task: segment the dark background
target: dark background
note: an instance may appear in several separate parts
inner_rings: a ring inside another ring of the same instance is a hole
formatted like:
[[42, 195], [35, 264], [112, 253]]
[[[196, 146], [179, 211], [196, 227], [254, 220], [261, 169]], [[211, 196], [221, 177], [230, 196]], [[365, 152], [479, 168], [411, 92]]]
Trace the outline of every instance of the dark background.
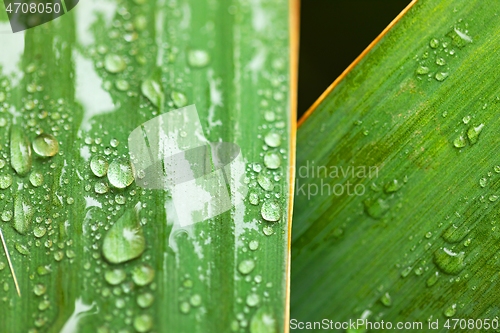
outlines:
[[408, 4], [411, 0], [301, 0], [300, 30], [299, 80], [298, 95], [298, 114], [299, 118], [343, 71], [380, 33]]

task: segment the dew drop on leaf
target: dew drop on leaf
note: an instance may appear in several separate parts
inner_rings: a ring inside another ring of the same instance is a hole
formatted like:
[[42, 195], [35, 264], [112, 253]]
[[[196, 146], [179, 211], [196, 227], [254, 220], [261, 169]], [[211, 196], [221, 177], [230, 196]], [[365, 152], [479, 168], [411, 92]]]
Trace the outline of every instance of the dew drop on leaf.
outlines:
[[105, 158], [101, 156], [96, 156], [92, 158], [90, 162], [90, 166], [91, 170], [95, 176], [99, 177], [103, 177], [107, 174], [109, 165]]
[[189, 50], [187, 56], [188, 63], [191, 67], [196, 68], [201, 68], [207, 66], [210, 61], [210, 57], [208, 53], [204, 50], [198, 49], [192, 49], [194, 50]]
[[463, 252], [456, 253], [448, 249], [443, 247], [438, 250], [434, 253], [434, 262], [444, 273], [449, 274], [457, 274], [464, 269], [465, 265], [465, 253]]
[[121, 72], [126, 69], [126, 64], [124, 60], [121, 56], [114, 54], [107, 54], [104, 60], [104, 66], [107, 71], [111, 73], [117, 73]]
[[132, 167], [129, 161], [124, 159], [118, 158], [113, 161], [109, 166], [108, 173], [107, 173], [110, 184], [117, 188], [125, 188], [132, 184], [134, 180], [134, 176]]
[[33, 149], [38, 156], [47, 157], [51, 157], [56, 155], [59, 151], [59, 144], [56, 138], [50, 134], [42, 133], [35, 138], [33, 142]]
[[253, 260], [249, 259], [248, 259], [240, 262], [238, 266], [238, 270], [241, 274], [246, 275], [252, 272], [255, 267], [255, 263]]
[[134, 268], [132, 272], [132, 279], [136, 285], [140, 286], [144, 286], [147, 285], [153, 281], [155, 275], [155, 271], [154, 270], [151, 266], [144, 264]]
[[12, 184], [13, 180], [11, 175], [7, 174], [5, 175], [1, 175], [0, 178], [0, 189], [5, 189], [9, 188]]
[[163, 104], [164, 96], [164, 94], [161, 85], [156, 81], [152, 79], [147, 79], [142, 82], [141, 87], [141, 91], [144, 96], [147, 97], [154, 106], [159, 107]]
[[273, 152], [269, 152], [264, 155], [264, 164], [267, 168], [272, 169], [276, 169], [280, 167], [281, 163], [281, 158], [278, 153]]
[[20, 127], [16, 126], [11, 127], [10, 140], [10, 158], [11, 164], [16, 173], [22, 176], [26, 175], [31, 169], [32, 163], [32, 155], [31, 150], [30, 143], [28, 139], [24, 134]]
[[111, 285], [117, 285], [124, 281], [126, 277], [126, 274], [124, 270], [120, 269], [112, 269], [107, 271], [106, 271], [104, 276], [107, 283]]
[[261, 210], [261, 217], [267, 221], [274, 222], [278, 221], [281, 217], [281, 209], [279, 204], [275, 201], [269, 200], [271, 201], [267, 201], [262, 205]]
[[171, 94], [171, 97], [173, 102], [176, 107], [180, 108], [186, 106], [188, 102], [187, 97], [182, 93], [177, 91], [173, 91]]
[[277, 333], [277, 323], [274, 317], [269, 313], [265, 307], [262, 307], [254, 314], [251, 320], [250, 325], [250, 333]]
[[31, 223], [33, 215], [33, 209], [29, 202], [25, 200], [24, 196], [20, 193], [16, 193], [14, 200], [14, 229], [21, 234], [26, 234], [29, 230]]
[[266, 144], [270, 147], [279, 147], [281, 144], [281, 137], [279, 133], [271, 132], [270, 132], [265, 136], [264, 140]]
[[152, 329], [153, 325], [153, 320], [151, 316], [147, 314], [143, 314], [135, 317], [134, 320], [133, 324], [136, 331], [140, 333], [148, 332]]

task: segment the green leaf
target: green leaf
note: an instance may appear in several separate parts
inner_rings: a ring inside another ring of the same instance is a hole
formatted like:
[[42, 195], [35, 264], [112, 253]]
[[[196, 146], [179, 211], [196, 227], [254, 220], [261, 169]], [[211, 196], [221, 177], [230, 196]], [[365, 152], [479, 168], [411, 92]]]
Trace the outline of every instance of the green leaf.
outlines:
[[497, 17], [500, 7], [497, 1], [454, 1], [420, 0], [403, 17], [320, 98], [298, 130], [297, 163], [297, 179], [292, 246], [292, 284], [291, 317], [301, 321], [320, 321], [325, 317], [337, 323], [362, 318], [374, 322], [422, 322], [424, 331], [430, 331], [427, 321], [439, 320], [441, 333], [449, 330], [442, 326], [447, 318], [479, 319], [494, 318], [500, 314], [496, 300], [500, 294], [498, 251], [498, 192], [500, 188], [498, 149], [500, 95], [497, 54], [500, 50], [500, 22]]
[[[199, 0], [177, 1], [82, 1], [70, 12], [53, 21], [21, 33], [0, 35], [3, 49], [0, 55], [0, 221], [22, 296], [17, 296], [14, 280], [1, 247], [0, 258], [0, 332], [100, 332], [245, 332], [260, 319], [259, 308], [266, 306], [266, 321], [274, 324], [263, 332], [284, 332], [287, 312], [290, 165], [294, 165], [290, 74], [289, 2], [284, 0], [244, 3]], [[269, 222], [262, 217], [261, 208], [270, 200]], [[258, 184], [258, 174], [269, 180], [265, 189]], [[229, 205], [226, 211], [209, 210], [223, 203]], [[31, 216], [26, 213], [24, 201], [32, 208]], [[33, 147], [31, 165], [26, 152]]]

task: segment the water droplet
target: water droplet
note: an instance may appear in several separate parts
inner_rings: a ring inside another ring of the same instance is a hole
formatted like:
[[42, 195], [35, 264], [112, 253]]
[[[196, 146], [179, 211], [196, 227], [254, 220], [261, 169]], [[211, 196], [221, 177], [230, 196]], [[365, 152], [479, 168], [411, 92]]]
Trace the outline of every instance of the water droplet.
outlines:
[[277, 333], [277, 323], [275, 319], [268, 311], [264, 306], [258, 310], [254, 315], [251, 320], [250, 327], [250, 333]]
[[438, 280], [439, 276], [439, 272], [437, 271], [429, 277], [426, 282], [426, 285], [429, 287], [433, 286]]
[[142, 308], [147, 308], [151, 306], [153, 304], [154, 300], [154, 296], [150, 293], [146, 293], [139, 295], [137, 298], [137, 304]]
[[281, 208], [279, 204], [275, 201], [267, 201], [262, 205], [261, 210], [261, 215], [264, 219], [268, 221], [273, 222], [279, 221], [281, 217]]
[[274, 152], [267, 152], [264, 156], [264, 164], [267, 168], [272, 169], [276, 169], [280, 167], [281, 163], [281, 159], [280, 155]]
[[440, 66], [444, 66], [446, 63], [445, 59], [440, 57], [436, 58], [436, 64]]
[[2, 221], [7, 222], [11, 220], [13, 215], [12, 211], [10, 210], [5, 210], [7, 211], [3, 211], [2, 214], [1, 219], [2, 217]]
[[173, 91], [171, 94], [171, 97], [173, 102], [176, 107], [180, 108], [186, 106], [188, 102], [187, 97], [182, 93], [177, 91]]
[[95, 176], [99, 177], [103, 177], [107, 174], [109, 165], [105, 158], [101, 156], [96, 156], [92, 158], [90, 163], [90, 167]]
[[398, 179], [394, 179], [392, 180], [386, 184], [384, 188], [386, 193], [392, 193], [397, 191], [404, 185], [397, 180]]
[[260, 301], [260, 299], [258, 295], [256, 294], [251, 294], [247, 296], [246, 300], [246, 304], [250, 307], [254, 307], [258, 305]]
[[440, 82], [444, 81], [449, 75], [447, 72], [439, 72], [435, 74], [435, 79]]
[[258, 194], [254, 192], [250, 192], [249, 195], [249, 202], [253, 205], [258, 205], [259, 203], [259, 199]]
[[484, 127], [485, 125], [483, 124], [477, 125], [479, 126], [469, 128], [467, 132], [467, 136], [471, 144], [473, 144], [477, 143], [479, 136], [479, 135]]
[[37, 171], [35, 171], [30, 174], [29, 179], [29, 180], [33, 187], [38, 187], [42, 185], [44, 181], [44, 177], [42, 173]]
[[434, 253], [434, 261], [439, 268], [445, 273], [450, 274], [457, 274], [462, 271], [465, 266], [465, 262], [464, 261], [465, 257], [465, 253], [463, 252], [456, 253], [446, 248], [441, 248]]
[[439, 47], [439, 40], [435, 38], [434, 38], [430, 40], [429, 45], [431, 48], [435, 49]]
[[180, 311], [185, 314], [189, 313], [191, 308], [190, 304], [188, 302], [184, 301], [185, 302], [181, 302], [180, 307]]
[[461, 241], [468, 234], [470, 230], [467, 228], [465, 224], [459, 225], [461, 226], [455, 226], [457, 225], [453, 224], [451, 226], [446, 229], [442, 235], [443, 239], [450, 243], [456, 243]]
[[210, 55], [204, 50], [196, 49], [192, 49], [194, 50], [189, 50], [187, 55], [188, 63], [191, 67], [197, 68], [201, 68], [207, 66], [210, 61]]
[[488, 179], [483, 177], [483, 179], [482, 177], [479, 181], [479, 185], [484, 188], [484, 186], [485, 188], [488, 182]]
[[45, 285], [41, 284], [36, 284], [34, 287], [33, 291], [36, 296], [40, 296], [46, 293], [46, 289]]
[[40, 225], [41, 226], [36, 226], [34, 229], [34, 236], [38, 238], [39, 238], [43, 237], [46, 233], [46, 229], [45, 227]]
[[258, 249], [259, 245], [259, 242], [257, 240], [253, 240], [249, 242], [249, 246], [250, 250], [254, 251]]
[[199, 307], [202, 303], [202, 299], [200, 295], [199, 294], [195, 294], [190, 297], [190, 304], [194, 307]]
[[105, 183], [99, 182], [95, 184], [94, 189], [96, 193], [101, 194], [107, 193], [109, 189], [108, 185]]
[[119, 79], [121, 80], [117, 80], [115, 84], [116, 88], [120, 91], [126, 91], [130, 88], [130, 84], [125, 80]]
[[3, 103], [6, 99], [6, 94], [4, 92], [0, 92], [0, 103]]
[[6, 264], [5, 263], [0, 261], [0, 271], [3, 270], [6, 266]]
[[5, 189], [9, 188], [12, 184], [13, 181], [12, 176], [11, 176], [8, 174], [4, 175], [1, 175], [0, 178], [0, 189]]
[[446, 317], [451, 317], [455, 315], [456, 311], [456, 304], [452, 304], [452, 305], [445, 309], [443, 313]]
[[257, 177], [257, 181], [258, 183], [264, 190], [269, 191], [273, 189], [273, 184], [271, 180], [263, 174], [259, 174]]
[[114, 160], [110, 165], [108, 171], [108, 179], [111, 184], [112, 185], [117, 188], [125, 188], [132, 184], [134, 180], [133, 170], [131, 165], [129, 161], [124, 159], [119, 158]]
[[31, 205], [26, 200], [25, 202], [24, 196], [20, 193], [16, 193], [14, 201], [14, 229], [21, 234], [26, 234], [29, 230], [31, 223], [32, 218], [34, 213]]
[[38, 156], [46, 157], [50, 157], [54, 156], [58, 153], [59, 149], [59, 144], [56, 138], [50, 134], [42, 133], [35, 138], [33, 142], [33, 149]]
[[43, 311], [49, 308], [50, 304], [50, 301], [46, 299], [45, 299], [41, 301], [40, 302], [38, 306], [38, 309], [41, 311]]
[[145, 240], [141, 226], [135, 209], [130, 209], [122, 215], [114, 225], [110, 228], [105, 237], [103, 245], [103, 254], [107, 261], [116, 264], [128, 261], [138, 257], [145, 251]]
[[500, 165], [498, 165], [494, 167], [494, 171], [497, 173], [500, 173]]
[[24, 245], [16, 242], [15, 245], [16, 250], [21, 254], [24, 255], [29, 255], [30, 253], [29, 249]]
[[462, 120], [464, 124], [468, 124], [470, 122], [471, 118], [470, 116], [464, 116]]
[[419, 75], [424, 75], [429, 73], [430, 69], [426, 66], [420, 66], [416, 69], [416, 73]]
[[126, 274], [124, 270], [120, 269], [113, 269], [105, 272], [105, 280], [111, 285], [117, 285], [124, 281], [126, 277]]
[[270, 226], [265, 226], [263, 229], [263, 233], [267, 236], [272, 236], [270, 235], [274, 234], [274, 232], [273, 228]]
[[249, 259], [248, 260], [244, 260], [239, 263], [238, 268], [239, 272], [244, 275], [248, 275], [251, 271], [252, 272], [255, 267], [255, 263], [253, 260]]
[[147, 79], [142, 82], [141, 87], [141, 91], [144, 96], [148, 98], [153, 105], [157, 107], [161, 107], [163, 105], [164, 95], [163, 90], [160, 84], [156, 81], [152, 79]]
[[269, 132], [265, 137], [264, 142], [270, 147], [279, 147], [281, 144], [281, 137], [279, 133], [273, 132]]
[[114, 138], [110, 140], [110, 143], [111, 147], [115, 148], [118, 147], [119, 143], [120, 143], [118, 139]]
[[136, 316], [133, 323], [135, 330], [140, 333], [147, 332], [148, 332], [152, 329], [153, 325], [153, 321], [151, 316], [146, 314], [141, 314], [143, 315]]
[[381, 296], [380, 300], [382, 304], [388, 307], [390, 307], [392, 304], [392, 299], [389, 293], [387, 292]]
[[453, 145], [457, 148], [462, 148], [466, 146], [466, 141], [463, 135], [458, 136], [453, 142]]
[[51, 273], [51, 267], [49, 266], [39, 266], [37, 269], [37, 271], [38, 275], [43, 276], [47, 275]]
[[126, 64], [124, 60], [121, 56], [114, 54], [107, 54], [104, 60], [104, 66], [107, 71], [111, 73], [117, 73], [121, 72], [126, 69]]
[[12, 126], [10, 136], [10, 154], [11, 164], [13, 168], [20, 176], [24, 176], [31, 170], [32, 162], [32, 155], [31, 150], [30, 143], [28, 139], [24, 134], [21, 128], [17, 126]]
[[153, 281], [155, 274], [155, 273], [154, 269], [150, 266], [146, 264], [143, 264], [135, 268], [132, 272], [132, 279], [136, 285], [140, 286], [144, 286], [149, 284]]
[[365, 210], [368, 215], [375, 219], [379, 219], [388, 211], [390, 207], [388, 203], [384, 200], [381, 198], [378, 199], [373, 201], [374, 200], [365, 200], [364, 203]]

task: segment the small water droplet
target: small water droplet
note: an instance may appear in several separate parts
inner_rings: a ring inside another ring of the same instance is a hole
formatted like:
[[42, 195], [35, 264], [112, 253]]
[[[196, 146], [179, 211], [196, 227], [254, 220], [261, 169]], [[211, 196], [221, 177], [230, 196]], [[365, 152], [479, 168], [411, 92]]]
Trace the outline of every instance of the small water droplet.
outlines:
[[401, 276], [404, 278], [408, 276], [412, 270], [413, 268], [410, 266], [406, 267], [401, 273]]
[[121, 72], [126, 69], [126, 64], [124, 59], [120, 56], [115, 54], [107, 54], [104, 60], [104, 66], [107, 71], [111, 73], [117, 73]]
[[261, 210], [261, 215], [266, 221], [275, 222], [280, 220], [281, 216], [281, 208], [279, 204], [275, 201], [269, 200], [271, 201], [267, 201], [262, 205]]
[[118, 158], [113, 161], [109, 166], [108, 173], [107, 173], [110, 184], [117, 188], [125, 188], [132, 184], [134, 180], [134, 176], [132, 167], [129, 161], [124, 159]]
[[455, 315], [456, 311], [456, 304], [452, 304], [444, 310], [443, 314], [447, 317], [451, 317]]
[[267, 236], [272, 236], [270, 235], [274, 234], [274, 232], [273, 228], [270, 226], [265, 226], [263, 229], [263, 233]]
[[479, 181], [479, 185], [484, 188], [484, 186], [485, 188], [488, 182], [488, 179], [483, 177], [483, 179], [482, 177]]
[[42, 284], [36, 284], [34, 287], [33, 291], [36, 296], [40, 296], [44, 294], [45, 294], [46, 290], [46, 286]]
[[130, 84], [125, 80], [121, 79], [119, 80], [117, 80], [115, 84], [116, 88], [120, 91], [126, 91], [130, 88]]
[[38, 238], [39, 238], [43, 237], [46, 233], [46, 228], [44, 226], [40, 225], [34, 228], [34, 236]]
[[247, 296], [246, 300], [246, 304], [250, 307], [254, 307], [258, 305], [260, 301], [260, 297], [256, 294], [251, 294]]
[[95, 192], [99, 194], [104, 194], [108, 192], [109, 188], [107, 184], [102, 182], [97, 182], [94, 187]]
[[59, 149], [59, 144], [56, 138], [50, 134], [42, 133], [35, 138], [33, 142], [33, 149], [38, 156], [46, 157], [50, 157], [54, 156], [58, 153]]
[[254, 314], [251, 320], [250, 325], [250, 333], [277, 333], [277, 324], [276, 320], [268, 310], [264, 307], [262, 307]]
[[238, 266], [238, 270], [241, 274], [246, 275], [247, 275], [252, 272], [255, 267], [255, 263], [253, 260], [249, 259], [248, 260], [244, 260], [240, 262]]
[[436, 60], [436, 64], [440, 66], [444, 66], [446, 63], [445, 59], [440, 57], [437, 57]]
[[420, 65], [422, 66], [417, 67], [416, 72], [419, 75], [423, 75], [428, 74], [430, 70], [427, 66], [424, 66]]
[[470, 116], [464, 116], [462, 120], [464, 124], [468, 124], [470, 122], [471, 118]]
[[132, 272], [132, 279], [136, 285], [140, 286], [144, 286], [149, 284], [153, 281], [155, 274], [155, 273], [154, 269], [150, 266], [146, 264], [143, 264], [135, 268]]
[[426, 282], [426, 285], [429, 287], [433, 286], [438, 280], [439, 276], [439, 272], [437, 271], [429, 277]]
[[386, 193], [392, 193], [397, 191], [404, 185], [397, 180], [398, 179], [394, 179], [392, 180], [386, 184], [384, 188]]
[[463, 135], [458, 136], [453, 142], [454, 147], [458, 148], [462, 148], [466, 146], [466, 141]]
[[259, 203], [259, 199], [258, 194], [254, 192], [250, 192], [249, 195], [249, 202], [253, 205], [258, 205]]
[[32, 206], [26, 201], [24, 197], [21, 193], [16, 193], [14, 201], [14, 229], [21, 234], [26, 234], [29, 230], [34, 212]]
[[439, 72], [435, 74], [435, 79], [440, 82], [444, 81], [449, 75], [447, 72]]
[[259, 246], [259, 242], [257, 240], [253, 240], [249, 242], [249, 249], [253, 251], [257, 250]]
[[11, 164], [16, 173], [22, 176], [26, 175], [31, 170], [32, 164], [32, 156], [30, 143], [28, 139], [24, 134], [21, 128], [17, 126], [12, 126], [10, 136], [10, 156]]
[[382, 304], [388, 307], [390, 307], [392, 304], [392, 299], [389, 293], [387, 292], [381, 296], [380, 300]]
[[160, 108], [163, 104], [164, 99], [164, 95], [162, 87], [156, 80], [151, 79], [147, 79], [142, 82], [141, 87], [141, 91], [144, 96], [148, 98], [153, 105]]
[[192, 67], [197, 68], [201, 68], [207, 66], [210, 61], [210, 55], [205, 50], [197, 49], [192, 49], [194, 50], [189, 50], [187, 56], [188, 64]]
[[124, 270], [120, 269], [114, 269], [106, 271], [104, 276], [106, 281], [111, 285], [117, 285], [124, 281], [126, 277], [126, 274]]
[[202, 303], [202, 299], [200, 295], [199, 294], [195, 294], [190, 297], [190, 304], [194, 307], [199, 307]]
[[122, 215], [114, 225], [108, 230], [103, 243], [103, 252], [104, 256], [108, 262], [116, 264], [128, 261], [138, 257], [145, 251], [145, 238], [135, 209], [130, 209]]
[[191, 307], [189, 303], [185, 301], [180, 303], [180, 311], [185, 314], [188, 314], [190, 311]]
[[430, 40], [429, 45], [431, 48], [435, 49], [439, 47], [439, 40], [435, 38], [434, 38]]
[[364, 206], [366, 213], [370, 216], [375, 219], [379, 219], [388, 211], [390, 207], [388, 203], [384, 199], [380, 198], [376, 199], [378, 200], [365, 200], [364, 202]]
[[16, 250], [21, 254], [26, 256], [30, 254], [30, 252], [28, 248], [24, 245], [16, 242], [15, 245]]
[[109, 165], [105, 158], [101, 156], [96, 156], [92, 158], [90, 163], [90, 167], [95, 176], [99, 177], [103, 177], [107, 174]]

